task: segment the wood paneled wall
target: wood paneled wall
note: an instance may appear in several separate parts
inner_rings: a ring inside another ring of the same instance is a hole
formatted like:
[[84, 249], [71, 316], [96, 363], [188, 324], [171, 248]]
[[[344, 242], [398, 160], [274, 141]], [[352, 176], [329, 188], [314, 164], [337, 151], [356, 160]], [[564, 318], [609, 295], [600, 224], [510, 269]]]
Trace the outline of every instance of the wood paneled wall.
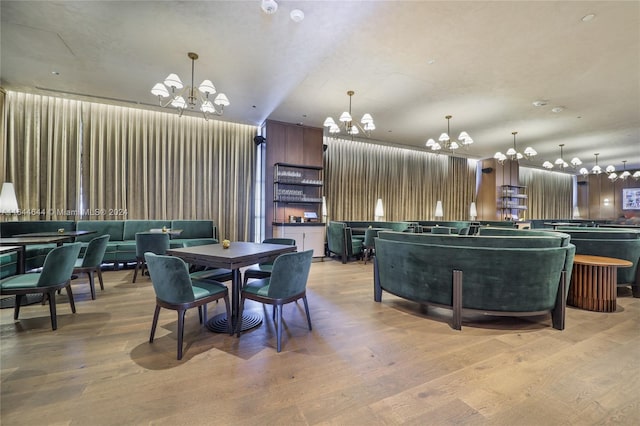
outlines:
[[622, 210], [622, 188], [640, 188], [640, 182], [633, 179], [619, 180], [612, 182], [608, 179], [607, 174], [603, 173], [599, 175], [577, 176], [577, 204], [581, 219], [603, 219], [614, 220], [624, 215], [629, 216], [629, 215], [640, 216], [640, 210]]

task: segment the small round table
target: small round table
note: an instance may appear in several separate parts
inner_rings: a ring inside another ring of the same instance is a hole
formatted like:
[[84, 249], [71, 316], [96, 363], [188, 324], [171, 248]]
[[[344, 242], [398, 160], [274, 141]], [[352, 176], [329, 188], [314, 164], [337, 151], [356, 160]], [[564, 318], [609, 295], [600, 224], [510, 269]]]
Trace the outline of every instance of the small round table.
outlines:
[[570, 287], [568, 293], [567, 304], [573, 306], [583, 309], [600, 312], [614, 312], [616, 308], [617, 286], [617, 267], [630, 267], [634, 264], [628, 260], [590, 255], [575, 254], [574, 264]]

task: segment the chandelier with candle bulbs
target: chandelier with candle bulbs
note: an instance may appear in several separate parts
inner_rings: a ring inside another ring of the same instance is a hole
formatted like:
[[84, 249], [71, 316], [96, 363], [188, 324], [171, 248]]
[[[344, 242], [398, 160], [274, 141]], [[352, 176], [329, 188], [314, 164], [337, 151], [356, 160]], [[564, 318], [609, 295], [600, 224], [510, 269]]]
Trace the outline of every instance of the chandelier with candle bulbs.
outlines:
[[493, 157], [502, 165], [506, 159], [509, 158], [516, 161], [524, 158], [529, 159], [537, 155], [537, 152], [531, 147], [526, 148], [523, 153], [517, 152], [516, 143], [516, 136], [518, 131], [512, 132], [513, 138], [513, 147], [508, 149], [504, 155], [502, 152], [497, 152]]
[[376, 128], [371, 114], [365, 113], [362, 117], [359, 123], [352, 118], [352, 98], [355, 92], [350, 90], [346, 92], [349, 97], [349, 109], [341, 114], [339, 118], [340, 125], [330, 116], [326, 118], [323, 125], [328, 128], [328, 131], [331, 136], [335, 136], [343, 130], [352, 137], [361, 133], [368, 137], [370, 137], [372, 131]]
[[[198, 58], [198, 54], [189, 51], [188, 56], [191, 60], [191, 85], [185, 86], [176, 74], [169, 74], [163, 83], [156, 83], [151, 90], [152, 94], [158, 97], [159, 103], [161, 107], [171, 107], [176, 108], [181, 117], [185, 109], [198, 110], [202, 113], [206, 121], [213, 115], [222, 115], [224, 111], [224, 107], [230, 104], [229, 100], [224, 93], [219, 93], [213, 98], [216, 93], [216, 89], [211, 80], [205, 80], [196, 88], [194, 84], [194, 70], [195, 62]], [[166, 102], [162, 99], [169, 98]]]
[[474, 142], [473, 140], [466, 131], [462, 131], [459, 135], [457, 140], [450, 137], [450, 123], [451, 115], [446, 115], [445, 118], [447, 121], [447, 132], [441, 134], [437, 142], [431, 138], [426, 142], [426, 147], [430, 148], [433, 151], [447, 150], [454, 151], [461, 147], [466, 147]]

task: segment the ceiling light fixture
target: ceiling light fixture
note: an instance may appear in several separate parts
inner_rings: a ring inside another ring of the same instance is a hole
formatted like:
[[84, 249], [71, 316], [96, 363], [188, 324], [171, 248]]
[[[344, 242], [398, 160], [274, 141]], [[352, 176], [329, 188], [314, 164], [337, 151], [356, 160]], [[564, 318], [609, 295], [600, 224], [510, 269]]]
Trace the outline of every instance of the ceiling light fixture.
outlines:
[[595, 158], [595, 164], [591, 171], [591, 173], [598, 175], [602, 173], [602, 169], [601, 168], [598, 164], [598, 157], [599, 153], [596, 153], [594, 154]]
[[[191, 86], [184, 86], [180, 78], [175, 74], [169, 74], [163, 83], [158, 83], [153, 86], [151, 93], [157, 96], [160, 104], [163, 108], [170, 106], [176, 108], [181, 116], [185, 109], [195, 110], [199, 103], [198, 108], [202, 113], [206, 121], [210, 118], [209, 114], [214, 115], [222, 115], [224, 111], [224, 107], [229, 105], [230, 103], [227, 97], [224, 93], [218, 93], [212, 103], [209, 96], [215, 94], [216, 90], [213, 84], [210, 80], [204, 80], [197, 89], [194, 85], [194, 64], [198, 57], [197, 53], [189, 52], [188, 56], [191, 60]], [[166, 103], [163, 103], [163, 98], [171, 97]], [[170, 94], [167, 88], [170, 88]]]
[[619, 178], [622, 178], [620, 179], [625, 180], [631, 176], [631, 173], [628, 171], [626, 171], [626, 164], [627, 160], [624, 160], [622, 161], [623, 165], [623, 171], [620, 175]]
[[513, 138], [513, 147], [508, 149], [506, 152], [506, 155], [499, 152], [496, 153], [493, 158], [497, 160], [502, 165], [508, 157], [512, 160], [519, 160], [523, 158], [529, 159], [538, 154], [531, 146], [526, 148], [523, 154], [517, 151], [516, 146], [516, 136], [518, 131], [512, 132]]
[[462, 146], [467, 147], [474, 142], [473, 140], [466, 131], [462, 131], [458, 137], [458, 140], [452, 140], [449, 135], [450, 133], [450, 119], [453, 117], [450, 115], [445, 116], [447, 123], [447, 133], [442, 133], [439, 138], [437, 143], [431, 137], [426, 143], [426, 147], [430, 148], [434, 151], [438, 151], [442, 149], [454, 151]]
[[273, 14], [277, 11], [278, 7], [278, 3], [274, 0], [262, 0], [261, 5], [261, 7], [264, 13], [269, 15]]
[[[371, 131], [375, 130], [375, 125], [371, 114], [365, 113], [362, 117], [361, 122], [362, 126], [356, 122], [353, 121], [351, 113], [352, 109], [352, 96], [356, 93], [350, 89], [347, 93], [349, 97], [349, 110], [342, 113], [339, 119], [346, 133], [352, 136], [358, 135], [360, 132], [364, 133], [369, 138]], [[325, 120], [323, 126], [327, 127], [330, 135], [334, 136], [341, 132], [340, 127], [333, 118], [329, 116]]]
[[554, 163], [548, 162], [550, 161], [545, 161], [542, 166], [547, 169], [553, 169], [554, 165], [558, 165], [561, 169], [567, 168], [570, 165], [574, 168], [582, 164], [582, 161], [577, 157], [572, 158], [569, 165], [564, 159], [563, 154], [563, 150], [564, 144], [559, 144], [561, 152], [560, 157], [556, 159]]
[[305, 19], [304, 18], [305, 16], [303, 11], [299, 9], [295, 9], [290, 12], [290, 16], [291, 20], [297, 23], [298, 23]]

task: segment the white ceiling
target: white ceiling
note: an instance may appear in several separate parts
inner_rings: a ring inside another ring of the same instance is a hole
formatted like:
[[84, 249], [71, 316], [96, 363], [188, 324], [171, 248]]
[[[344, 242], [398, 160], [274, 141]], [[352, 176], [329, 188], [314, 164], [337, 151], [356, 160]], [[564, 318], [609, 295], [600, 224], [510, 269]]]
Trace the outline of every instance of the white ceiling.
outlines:
[[[565, 160], [577, 155], [591, 168], [598, 151], [600, 166], [612, 163], [620, 170], [625, 159], [628, 169], [640, 168], [640, 1], [280, 1], [277, 13], [266, 16], [258, 1], [1, 1], [1, 85], [6, 88], [73, 97], [84, 94], [100, 101], [114, 100], [150, 107], [157, 104], [149, 89], [172, 71], [190, 82], [189, 50], [200, 54], [195, 66], [196, 84], [207, 77], [232, 101], [222, 119], [256, 125], [271, 119], [320, 127], [328, 114], [336, 119], [348, 106], [347, 90], [354, 90], [353, 117], [370, 112], [377, 122], [373, 138], [384, 143], [424, 148], [425, 141], [447, 130], [444, 116], [450, 113], [452, 137], [465, 129], [476, 142], [462, 155], [483, 159], [512, 146], [512, 131], [518, 131], [518, 149], [532, 145], [540, 155], [526, 165], [540, 166], [544, 160], [557, 159], [563, 142]], [[303, 9], [306, 18], [298, 24], [289, 19], [290, 10]], [[546, 107], [533, 107], [534, 100], [548, 100]], [[583, 23], [582, 16], [596, 14], [593, 20]], [[561, 114], [550, 111], [555, 106], [565, 107]]]

